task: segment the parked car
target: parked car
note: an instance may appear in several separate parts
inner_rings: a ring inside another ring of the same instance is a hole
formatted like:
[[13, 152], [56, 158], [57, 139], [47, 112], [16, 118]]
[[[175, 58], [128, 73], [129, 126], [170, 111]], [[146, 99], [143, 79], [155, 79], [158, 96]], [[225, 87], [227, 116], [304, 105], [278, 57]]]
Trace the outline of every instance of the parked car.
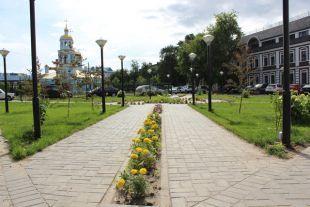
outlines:
[[116, 88], [112, 86], [108, 86], [110, 87], [105, 88], [106, 96], [116, 96], [119, 90], [119, 89]]
[[268, 85], [269, 84], [257, 84], [253, 87], [252, 92], [254, 94], [264, 94], [267, 92], [265, 90]]
[[[105, 90], [105, 95], [108, 96], [116, 96], [119, 90], [119, 89], [116, 88], [112, 86], [108, 86], [110, 87], [106, 87]], [[89, 97], [93, 95], [102, 96], [102, 88], [100, 87], [98, 87], [94, 89], [87, 93], [88, 98]]]
[[178, 93], [178, 87], [172, 87], [172, 94], [174, 94]]
[[186, 85], [184, 86], [182, 86], [178, 87], [178, 93], [187, 93], [188, 89], [188, 86]]
[[300, 93], [301, 89], [300, 85], [298, 84], [290, 84], [290, 90], [292, 91], [296, 91], [294, 92]]
[[[13, 93], [7, 93], [8, 100], [10, 101], [14, 99], [15, 98], [15, 94]], [[0, 91], [0, 100], [5, 100], [5, 93], [1, 88]]]
[[281, 85], [277, 84], [269, 84], [266, 88], [265, 90], [267, 94], [271, 94], [277, 92], [282, 93], [283, 91], [283, 89]]
[[308, 93], [310, 94], [310, 84], [306, 84], [308, 85], [304, 85], [301, 89], [301, 93], [305, 93], [303, 94]]
[[136, 94], [139, 95], [146, 95], [150, 90], [153, 94], [157, 95], [158, 94], [163, 94], [164, 92], [164, 90], [157, 88], [159, 87], [151, 86], [151, 89], [149, 85], [141, 85], [143, 86], [138, 86], [136, 89]]
[[208, 86], [201, 85], [203, 86], [199, 86], [197, 90], [203, 92], [201, 93], [206, 94], [208, 91]]
[[224, 92], [230, 94], [239, 94], [240, 92], [240, 88], [239, 88], [236, 86], [231, 85], [229, 86], [225, 86], [224, 88]]

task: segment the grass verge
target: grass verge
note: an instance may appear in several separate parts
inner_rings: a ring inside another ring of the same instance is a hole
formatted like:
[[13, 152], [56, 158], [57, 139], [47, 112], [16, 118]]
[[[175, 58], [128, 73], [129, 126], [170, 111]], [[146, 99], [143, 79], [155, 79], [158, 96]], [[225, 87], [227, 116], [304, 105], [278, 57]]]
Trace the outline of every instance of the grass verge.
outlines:
[[[275, 129], [275, 123], [273, 107], [266, 97], [252, 97], [245, 100], [242, 106], [241, 114], [238, 114], [239, 100], [235, 98], [234, 102], [224, 103], [213, 103], [213, 112], [208, 112], [208, 104], [202, 104], [191, 107], [225, 128], [229, 130], [247, 141], [265, 149], [269, 153], [281, 157], [285, 157], [285, 148], [279, 145], [278, 135]], [[292, 126], [292, 134], [291, 139], [293, 145], [304, 145], [310, 143], [310, 126], [296, 124]]]
[[32, 132], [33, 121], [32, 112], [32, 103], [26, 103], [10, 102], [10, 113], [7, 114], [3, 112], [4, 106], [3, 101], [0, 105], [0, 128], [4, 137], [9, 141], [11, 154], [15, 160], [19, 160], [34, 154], [50, 145], [55, 143], [60, 140], [67, 137], [75, 132], [83, 129], [101, 120], [122, 110], [123, 108], [119, 106], [107, 106], [107, 112], [104, 114], [100, 114], [100, 107], [96, 106], [92, 110], [91, 106], [81, 103], [71, 103], [70, 116], [67, 116], [67, 104], [61, 103], [51, 103], [47, 111], [47, 116], [46, 121], [42, 127], [42, 137], [37, 140], [33, 139]]

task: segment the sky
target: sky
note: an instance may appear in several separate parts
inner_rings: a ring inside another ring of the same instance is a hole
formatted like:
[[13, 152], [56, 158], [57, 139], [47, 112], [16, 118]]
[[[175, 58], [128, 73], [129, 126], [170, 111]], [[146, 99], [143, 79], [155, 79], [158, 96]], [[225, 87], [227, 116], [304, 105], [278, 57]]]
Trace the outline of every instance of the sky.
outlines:
[[[238, 15], [238, 21], [244, 33], [251, 33], [273, 23], [281, 21], [282, 17], [282, 0], [36, 0], [36, 21], [37, 43], [37, 54], [42, 67], [47, 64], [52, 66], [52, 61], [56, 59], [59, 46], [59, 38], [63, 34], [66, 20], [74, 40], [74, 47], [79, 50], [85, 59], [85, 65], [88, 61], [92, 67], [100, 64], [100, 51], [95, 42], [100, 37], [108, 41], [104, 49], [104, 55], [105, 67], [111, 67], [115, 70], [121, 67], [118, 55], [125, 55], [124, 67], [129, 69], [132, 60], [138, 60], [138, 62], [158, 62], [160, 49], [170, 44], [175, 45], [178, 41], [183, 39], [186, 34], [202, 32], [210, 24], [214, 23], [214, 14], [225, 11], [236, 11]], [[7, 72], [26, 72], [31, 66], [29, 7], [29, 0], [1, 0], [0, 9], [0, 48], [5, 48], [11, 52], [7, 57]], [[310, 10], [310, 0], [290, 0], [290, 17], [306, 13]], [[0, 59], [0, 72], [3, 72], [2, 61]]]

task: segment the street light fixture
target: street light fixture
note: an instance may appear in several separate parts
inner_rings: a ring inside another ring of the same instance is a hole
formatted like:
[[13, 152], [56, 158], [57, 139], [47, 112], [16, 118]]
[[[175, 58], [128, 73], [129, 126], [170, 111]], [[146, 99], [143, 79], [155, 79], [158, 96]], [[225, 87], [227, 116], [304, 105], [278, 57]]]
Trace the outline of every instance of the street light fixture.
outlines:
[[121, 83], [122, 99], [122, 107], [124, 107], [125, 101], [124, 86], [124, 73], [123, 66], [123, 62], [126, 56], [122, 55], [120, 55], [119, 58], [121, 61]]
[[221, 83], [221, 91], [223, 94], [223, 76], [224, 72], [222, 71], [220, 71]]
[[4, 71], [4, 75], [5, 91], [5, 110], [7, 114], [9, 111], [8, 98], [7, 91], [8, 93], [7, 84], [7, 79], [6, 64], [6, 57], [9, 53], [9, 51], [4, 49], [2, 49], [1, 51], [0, 49], [0, 53], [3, 57]]
[[191, 74], [192, 90], [192, 102], [193, 100], [192, 104], [195, 105], [195, 83], [194, 72], [193, 63], [195, 59], [198, 56], [194, 53], [190, 53], [189, 56], [189, 58], [191, 62], [191, 69], [190, 67]]
[[106, 112], [105, 97], [104, 79], [104, 70], [103, 53], [103, 49], [105, 45], [107, 42], [107, 40], [102, 39], [98, 39], [96, 42], [100, 48], [101, 54], [101, 89], [102, 95], [101, 93], [102, 97], [102, 113], [105, 113]]
[[149, 68], [147, 71], [149, 75], [149, 97], [151, 100], [151, 76], [152, 70]]
[[32, 67], [32, 73], [33, 93], [33, 101], [32, 99], [33, 109], [34, 129], [34, 137], [37, 139], [41, 137], [41, 133], [40, 112], [40, 104], [38, 94], [38, 89], [37, 68], [37, 60], [36, 45], [36, 41], [35, 20], [35, 0], [29, 0], [30, 4], [30, 19], [31, 39], [31, 47]]
[[214, 39], [214, 36], [207, 34], [203, 37], [204, 42], [207, 44], [207, 52], [208, 70], [208, 102], [208, 111], [212, 111], [212, 82], [211, 84], [212, 80], [211, 74], [212, 76], [211, 62], [210, 64], [211, 58], [211, 54], [210, 56], [211, 50], [211, 44]]

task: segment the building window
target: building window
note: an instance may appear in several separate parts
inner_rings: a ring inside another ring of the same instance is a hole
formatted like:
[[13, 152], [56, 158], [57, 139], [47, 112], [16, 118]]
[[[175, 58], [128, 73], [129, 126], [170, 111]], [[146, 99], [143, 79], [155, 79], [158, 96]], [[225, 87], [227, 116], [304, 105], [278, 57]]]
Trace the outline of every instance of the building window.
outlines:
[[267, 84], [269, 83], [269, 77], [270, 76], [266, 75], [264, 77], [264, 83]]
[[273, 65], [271, 66], [275, 65], [275, 55], [273, 54], [271, 54], [270, 59], [270, 65]]
[[279, 43], [283, 43], [283, 37], [279, 37]]
[[290, 40], [294, 40], [295, 38], [295, 34], [291, 34], [290, 36]]
[[305, 31], [303, 31], [299, 32], [299, 38], [304, 37], [309, 35], [309, 31], [307, 30]]
[[271, 84], [275, 84], [275, 74], [271, 74], [271, 81], [270, 79]]
[[301, 74], [301, 85], [309, 84], [308, 83], [308, 76], [307, 78], [308, 74], [307, 71], [302, 71]]
[[294, 82], [294, 73], [290, 73], [290, 84], [293, 84]]
[[254, 62], [255, 69], [256, 68], [260, 67], [259, 66], [259, 61], [257, 57], [255, 57]]
[[280, 64], [283, 65], [284, 63], [284, 56], [283, 51], [280, 55]]
[[295, 62], [294, 53], [295, 52], [290, 52], [290, 62], [293, 63]]
[[300, 62], [304, 62], [308, 60], [308, 52], [306, 48], [301, 48], [300, 51]]
[[264, 67], [268, 66], [268, 56], [264, 56], [263, 59], [263, 65]]

